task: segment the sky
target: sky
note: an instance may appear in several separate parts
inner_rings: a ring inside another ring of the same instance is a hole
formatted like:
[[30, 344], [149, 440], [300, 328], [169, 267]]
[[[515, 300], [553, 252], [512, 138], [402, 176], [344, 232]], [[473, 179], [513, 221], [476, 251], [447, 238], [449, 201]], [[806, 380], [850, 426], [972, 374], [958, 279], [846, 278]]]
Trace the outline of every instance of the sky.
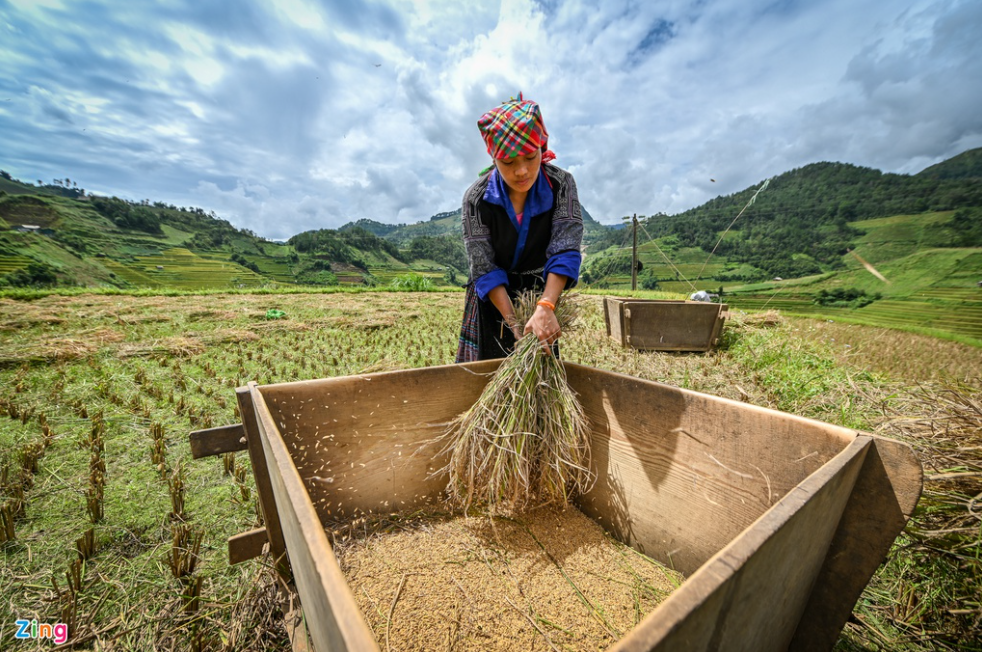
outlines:
[[520, 93], [540, 104], [557, 165], [574, 173], [581, 203], [597, 221], [613, 225], [628, 215], [675, 214], [811, 162], [833, 161], [910, 174], [982, 144], [982, 6], [978, 0], [611, 0], [593, 3], [555, 0], [448, 1], [430, 0], [106, 0], [0, 0], [0, 168], [27, 182], [68, 178], [90, 193], [198, 207], [269, 239], [283, 239], [310, 229], [335, 228], [361, 217], [392, 224], [426, 221], [434, 214], [459, 208], [463, 193], [490, 161], [476, 123], [484, 112]]

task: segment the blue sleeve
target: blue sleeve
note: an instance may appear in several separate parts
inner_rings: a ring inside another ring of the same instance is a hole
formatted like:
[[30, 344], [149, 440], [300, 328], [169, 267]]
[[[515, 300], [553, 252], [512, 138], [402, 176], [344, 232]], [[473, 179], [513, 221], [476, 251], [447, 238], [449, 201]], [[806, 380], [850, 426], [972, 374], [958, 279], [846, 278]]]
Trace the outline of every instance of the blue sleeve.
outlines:
[[565, 276], [568, 278], [566, 286], [567, 289], [575, 286], [578, 281], [581, 263], [581, 255], [579, 251], [568, 250], [561, 252], [549, 257], [544, 267], [544, 276], [553, 273]]
[[474, 286], [480, 300], [484, 301], [491, 290], [500, 285], [508, 286], [508, 280], [507, 273], [500, 268], [496, 268], [476, 279]]

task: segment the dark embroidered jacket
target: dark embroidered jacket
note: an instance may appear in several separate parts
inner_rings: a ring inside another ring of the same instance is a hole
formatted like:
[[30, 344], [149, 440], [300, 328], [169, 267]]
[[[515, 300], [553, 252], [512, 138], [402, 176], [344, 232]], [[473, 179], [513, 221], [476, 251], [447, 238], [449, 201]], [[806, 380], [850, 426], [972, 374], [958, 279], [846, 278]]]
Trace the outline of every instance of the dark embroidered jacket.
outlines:
[[511, 330], [503, 326], [502, 317], [492, 302], [485, 300], [489, 291], [499, 285], [505, 285], [512, 298], [521, 290], [541, 290], [548, 273], [553, 272], [568, 277], [567, 288], [578, 281], [581, 258], [580, 248], [583, 229], [582, 216], [573, 176], [560, 168], [547, 164], [542, 166], [540, 176], [526, 200], [524, 218], [519, 225], [503, 187], [497, 184], [494, 171], [484, 175], [465, 192], [462, 212], [465, 243], [469, 259], [470, 279], [465, 297], [465, 312], [461, 328], [456, 359], [457, 363], [501, 357], [508, 354], [515, 344]]
[[544, 164], [540, 170], [547, 175], [553, 198], [551, 208], [530, 216], [527, 204], [521, 229], [504, 206], [493, 203], [486, 198], [493, 171], [482, 176], [465, 192], [462, 209], [464, 239], [469, 261], [469, 276], [480, 299], [485, 299], [488, 291], [503, 284], [514, 290], [508, 276], [537, 271], [543, 280], [551, 272], [567, 276], [572, 286], [578, 278], [581, 259], [580, 252], [583, 229], [582, 216], [574, 178], [570, 173], [550, 164]]

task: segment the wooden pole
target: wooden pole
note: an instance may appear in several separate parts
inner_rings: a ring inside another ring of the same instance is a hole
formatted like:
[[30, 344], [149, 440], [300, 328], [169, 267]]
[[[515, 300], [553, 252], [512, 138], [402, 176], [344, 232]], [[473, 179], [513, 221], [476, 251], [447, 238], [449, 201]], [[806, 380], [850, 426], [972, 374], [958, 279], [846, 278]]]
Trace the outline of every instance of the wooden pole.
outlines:
[[633, 240], [632, 251], [632, 291], [637, 291], [637, 264], [638, 260], [637, 247], [637, 216], [635, 212], [632, 219]]

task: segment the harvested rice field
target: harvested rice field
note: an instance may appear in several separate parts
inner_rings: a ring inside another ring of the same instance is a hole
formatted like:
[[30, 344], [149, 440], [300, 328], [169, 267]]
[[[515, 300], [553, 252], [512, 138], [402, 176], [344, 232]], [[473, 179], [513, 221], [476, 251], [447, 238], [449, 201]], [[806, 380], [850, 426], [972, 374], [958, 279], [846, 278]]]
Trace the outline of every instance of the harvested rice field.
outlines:
[[334, 549], [356, 600], [383, 650], [417, 650], [498, 651], [568, 649], [573, 650], [604, 650], [632, 629], [684, 580], [682, 575], [618, 542], [575, 508], [543, 507], [515, 517], [451, 516], [438, 513], [418, 514], [407, 521], [393, 522], [364, 536], [335, 541]]
[[[229, 567], [227, 538], [262, 525], [250, 460], [245, 453], [192, 460], [188, 432], [239, 422], [234, 389], [252, 380], [264, 384], [449, 364], [457, 347], [463, 293], [377, 292], [360, 293], [234, 293], [199, 295], [50, 295], [24, 299], [0, 296], [0, 513], [0, 602], [1, 649], [55, 649], [54, 640], [14, 641], [17, 620], [70, 624], [66, 650], [290, 650], [285, 613], [269, 554]], [[565, 360], [868, 431], [911, 443], [925, 468], [925, 493], [911, 522], [871, 582], [842, 633], [836, 650], [977, 650], [982, 639], [980, 506], [982, 499], [982, 348], [893, 330], [732, 310], [718, 350], [705, 354], [646, 353], [624, 348], [606, 335], [600, 296], [582, 295], [582, 329], [564, 335], [560, 343]], [[365, 612], [375, 625], [388, 620], [392, 650], [419, 576], [397, 569]], [[503, 594], [531, 617], [559, 649], [597, 649], [562, 643], [568, 635], [535, 618], [553, 619], [536, 601], [520, 602], [518, 592]], [[479, 620], [461, 615], [456, 649], [446, 645], [454, 612], [442, 611], [449, 620], [431, 647], [439, 650], [462, 649]], [[516, 574], [519, 555], [495, 544], [486, 550], [499, 569]], [[539, 537], [581, 590], [570, 555], [551, 549], [561, 537]], [[619, 621], [619, 610], [604, 605], [604, 616], [624, 636], [635, 618]], [[552, 649], [529, 623], [527, 642], [536, 649]], [[505, 601], [500, 604], [518, 621], [526, 618]], [[581, 608], [575, 593], [563, 605]], [[282, 318], [266, 318], [272, 308], [286, 313]], [[384, 542], [371, 538], [361, 545], [371, 548]], [[589, 611], [579, 622], [596, 623]], [[508, 522], [494, 522], [499, 534]]]

